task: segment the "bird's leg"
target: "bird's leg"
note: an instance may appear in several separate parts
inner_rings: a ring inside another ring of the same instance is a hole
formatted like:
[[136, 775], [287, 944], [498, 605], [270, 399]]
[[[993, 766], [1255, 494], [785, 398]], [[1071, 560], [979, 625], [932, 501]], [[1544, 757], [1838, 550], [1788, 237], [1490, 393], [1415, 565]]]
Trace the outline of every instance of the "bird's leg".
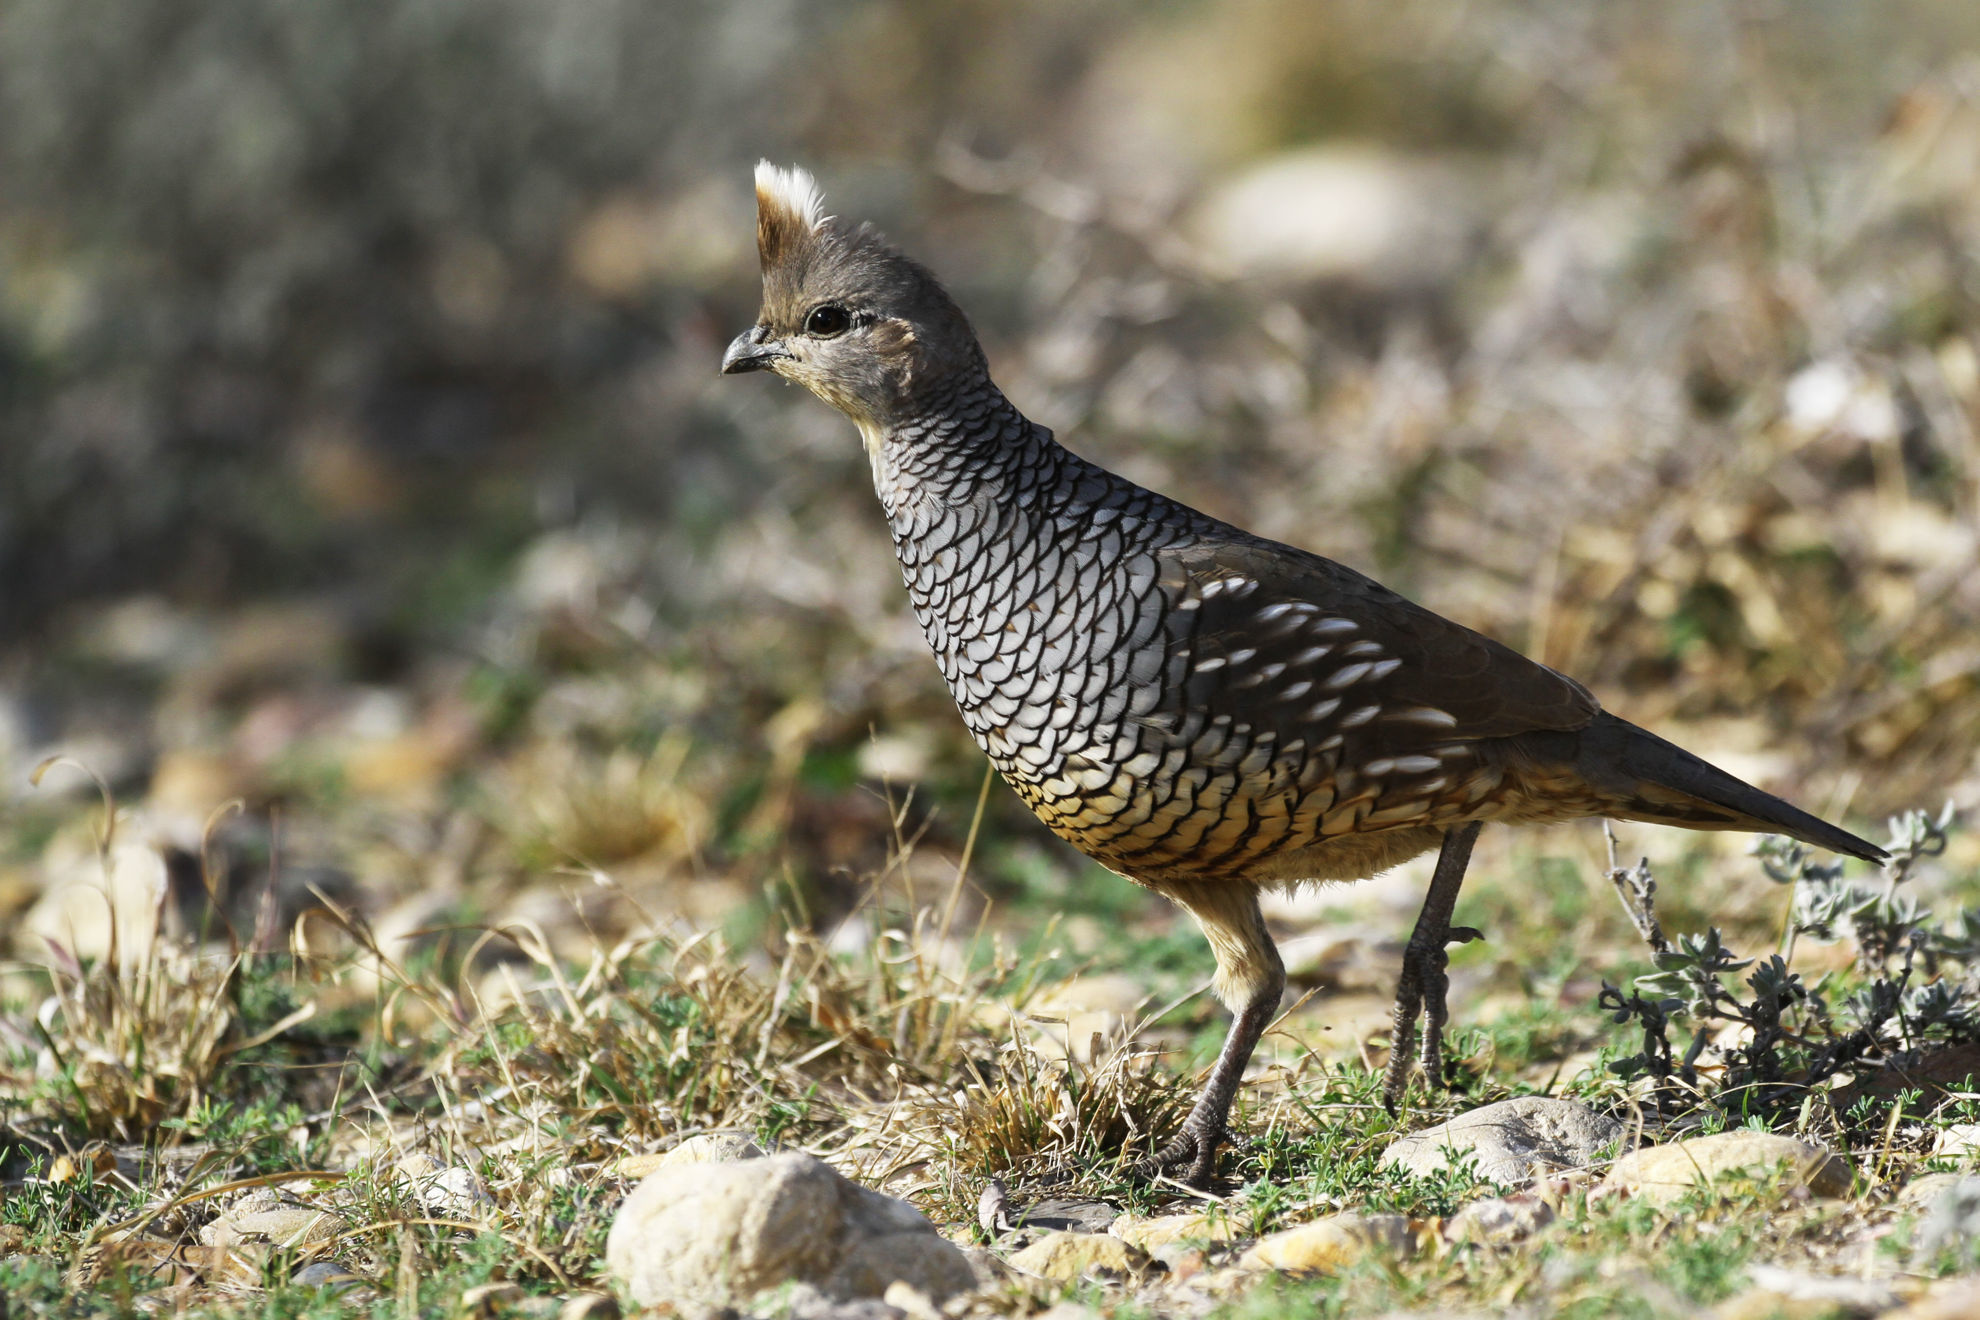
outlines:
[[1423, 1069], [1432, 1087], [1442, 1085], [1442, 1030], [1447, 1020], [1448, 945], [1480, 938], [1480, 932], [1470, 928], [1451, 929], [1449, 922], [1481, 822], [1467, 822], [1446, 832], [1426, 899], [1404, 953], [1393, 1016], [1391, 1053], [1382, 1088], [1384, 1106], [1394, 1114], [1407, 1087], [1410, 1069], [1416, 1053], [1416, 1026], [1419, 1015], [1424, 1016]]
[[1193, 1187], [1203, 1188], [1214, 1174], [1216, 1154], [1225, 1138], [1228, 1115], [1250, 1057], [1279, 1006], [1285, 982], [1282, 962], [1264, 924], [1254, 889], [1236, 884], [1171, 895], [1195, 916], [1212, 945], [1219, 966], [1214, 988], [1219, 999], [1233, 1010], [1233, 1022], [1203, 1088], [1177, 1136], [1138, 1168], [1143, 1177], [1173, 1176]]

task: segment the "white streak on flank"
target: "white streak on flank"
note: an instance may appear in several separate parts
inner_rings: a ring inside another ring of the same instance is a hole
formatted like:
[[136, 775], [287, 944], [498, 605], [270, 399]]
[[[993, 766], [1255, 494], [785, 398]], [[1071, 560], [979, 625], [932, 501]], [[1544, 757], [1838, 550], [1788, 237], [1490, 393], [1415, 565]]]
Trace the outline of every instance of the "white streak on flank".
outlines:
[[814, 232], [829, 218], [824, 213], [823, 195], [814, 176], [800, 167], [781, 168], [764, 159], [757, 164], [754, 176], [755, 186], [760, 204], [773, 206], [788, 213], [801, 222], [806, 229]]
[[1365, 724], [1379, 713], [1381, 708], [1377, 705], [1370, 705], [1356, 709], [1340, 721], [1340, 727], [1350, 728]]
[[1196, 662], [1193, 666], [1193, 670], [1199, 673], [1212, 671], [1224, 667], [1227, 662], [1226, 656], [1214, 656]]
[[1321, 636], [1339, 635], [1358, 631], [1358, 625], [1347, 619], [1331, 617], [1318, 620], [1308, 625], [1309, 630]]
[[1440, 768], [1441, 762], [1438, 757], [1421, 755], [1405, 755], [1393, 759], [1393, 768], [1409, 774], [1429, 773]]
[[1342, 701], [1338, 698], [1332, 698], [1315, 704], [1305, 712], [1304, 718], [1311, 720], [1324, 720], [1340, 707]]
[[1343, 651], [1343, 655], [1350, 656], [1374, 656], [1383, 654], [1383, 650], [1380, 644], [1371, 640], [1364, 639], [1351, 644]]
[[1417, 723], [1438, 727], [1456, 727], [1457, 722], [1454, 716], [1442, 710], [1428, 707], [1415, 707], [1395, 712], [1386, 718], [1391, 722]]
[[1374, 667], [1374, 662], [1358, 662], [1341, 667], [1325, 681], [1325, 687], [1329, 690], [1341, 690], [1363, 679]]
[[1398, 658], [1391, 658], [1373, 662], [1369, 666], [1368, 676], [1370, 680], [1378, 680], [1385, 677], [1400, 667], [1403, 662]]

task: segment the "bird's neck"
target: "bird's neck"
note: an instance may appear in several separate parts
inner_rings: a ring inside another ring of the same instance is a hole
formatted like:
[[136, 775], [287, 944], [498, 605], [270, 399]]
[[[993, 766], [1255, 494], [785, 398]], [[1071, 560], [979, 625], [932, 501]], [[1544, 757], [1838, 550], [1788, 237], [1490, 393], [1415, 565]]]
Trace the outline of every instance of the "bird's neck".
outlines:
[[1019, 498], [1053, 478], [1069, 455], [1045, 428], [1030, 421], [1001, 392], [985, 373], [966, 378], [935, 396], [917, 400], [916, 407], [885, 425], [861, 425], [862, 435], [870, 460], [876, 490], [893, 523], [922, 522]]

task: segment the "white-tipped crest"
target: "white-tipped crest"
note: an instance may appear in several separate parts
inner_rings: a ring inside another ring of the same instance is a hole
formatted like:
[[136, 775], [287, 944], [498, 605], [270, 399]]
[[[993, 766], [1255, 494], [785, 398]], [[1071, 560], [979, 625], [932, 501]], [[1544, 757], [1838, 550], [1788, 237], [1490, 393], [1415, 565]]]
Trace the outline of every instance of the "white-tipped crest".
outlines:
[[787, 224], [807, 232], [815, 232], [828, 218], [825, 214], [822, 194], [814, 176], [800, 167], [781, 168], [764, 159], [756, 166], [754, 178], [759, 207], [777, 209]]

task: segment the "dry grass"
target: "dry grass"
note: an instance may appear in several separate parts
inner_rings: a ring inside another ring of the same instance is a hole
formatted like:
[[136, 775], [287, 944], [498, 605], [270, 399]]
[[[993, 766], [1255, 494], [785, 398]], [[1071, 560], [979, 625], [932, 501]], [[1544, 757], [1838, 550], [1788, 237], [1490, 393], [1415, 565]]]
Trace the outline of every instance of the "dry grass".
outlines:
[[[1094, 1195], [1146, 1211], [1170, 1195], [1123, 1180], [1124, 1166], [1169, 1134], [1185, 1112], [1193, 1080], [1148, 1043], [1158, 1010], [1088, 1042], [1067, 1041], [1068, 1021], [1026, 1007], [1057, 982], [1043, 955], [971, 954], [945, 926], [966, 873], [949, 893], [847, 953], [787, 931], [769, 955], [739, 956], [715, 937], [645, 933], [596, 945], [581, 963], [560, 959], [529, 922], [467, 929], [451, 958], [416, 938], [392, 950], [355, 914], [325, 899], [299, 922], [290, 953], [201, 946], [155, 923], [143, 958], [54, 959], [32, 1021], [40, 1059], [18, 1049], [0, 1086], [12, 1148], [7, 1226], [19, 1289], [82, 1288], [137, 1304], [298, 1316], [327, 1301], [318, 1280], [405, 1312], [452, 1308], [471, 1289], [497, 1284], [552, 1298], [610, 1287], [599, 1271], [604, 1230], [629, 1181], [620, 1164], [701, 1131], [732, 1130], [822, 1154], [854, 1177], [912, 1198], [958, 1233], [970, 1232], [986, 1181], [1001, 1178], [1018, 1206], [1038, 1196]], [[1708, 1208], [1697, 1224], [1574, 1194], [1561, 1207], [1568, 1227], [1528, 1253], [1464, 1251], [1341, 1276], [1324, 1295], [1351, 1313], [1403, 1303], [1441, 1307], [1533, 1294], [1584, 1307], [1619, 1298], [1666, 1252], [1684, 1263], [1645, 1314], [1666, 1314], [1735, 1289], [1746, 1261], [1871, 1268], [1896, 1189], [1925, 1164], [1932, 1130], [1966, 1112], [1957, 1103], [1932, 1114], [1819, 1115], [1816, 1128], [1855, 1157], [1864, 1176], [1855, 1201], [1778, 1213], [1762, 1189]], [[1416, 1183], [1376, 1165], [1397, 1124], [1375, 1104], [1376, 1070], [1300, 1052], [1265, 1065], [1246, 1090], [1221, 1213], [1253, 1235], [1347, 1206], [1399, 1210], [1431, 1226], [1486, 1191], [1462, 1176]], [[1468, 1096], [1421, 1097], [1409, 1125], [1525, 1088], [1498, 1069], [1491, 1029], [1456, 1041]], [[1247, 1313], [1305, 1306], [1319, 1296], [1266, 1284], [1241, 1304]], [[1561, 1080], [1598, 1104], [1623, 1093], [1597, 1070]], [[1054, 1295], [1027, 1288], [977, 1303], [998, 1315]], [[279, 1221], [272, 1239], [227, 1226]], [[1159, 1275], [1138, 1304], [1164, 1311]]]

